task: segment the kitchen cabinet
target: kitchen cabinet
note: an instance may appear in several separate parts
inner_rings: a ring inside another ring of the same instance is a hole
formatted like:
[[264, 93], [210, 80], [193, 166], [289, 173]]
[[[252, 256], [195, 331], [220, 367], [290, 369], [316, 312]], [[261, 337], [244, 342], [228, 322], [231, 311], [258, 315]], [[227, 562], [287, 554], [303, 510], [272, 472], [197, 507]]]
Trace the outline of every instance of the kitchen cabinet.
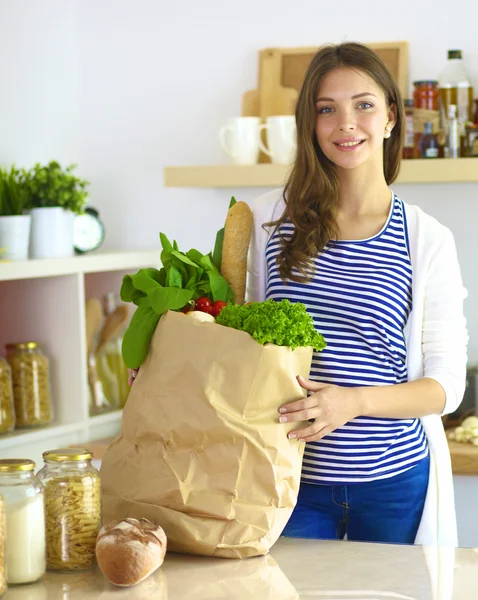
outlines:
[[17, 457], [30, 458], [41, 465], [41, 453], [49, 448], [69, 445], [116, 434], [120, 428], [121, 410], [90, 417], [87, 377], [87, 361], [85, 315], [85, 300], [90, 297], [100, 297], [107, 292], [119, 290], [123, 276], [144, 267], [159, 267], [160, 251], [136, 251], [132, 252], [101, 252], [61, 259], [35, 260], [0, 262], [0, 354], [4, 354], [5, 344], [9, 342], [30, 341], [39, 341], [50, 360], [50, 372], [55, 418], [50, 426], [32, 429], [18, 429], [11, 433], [0, 436], [0, 458]]

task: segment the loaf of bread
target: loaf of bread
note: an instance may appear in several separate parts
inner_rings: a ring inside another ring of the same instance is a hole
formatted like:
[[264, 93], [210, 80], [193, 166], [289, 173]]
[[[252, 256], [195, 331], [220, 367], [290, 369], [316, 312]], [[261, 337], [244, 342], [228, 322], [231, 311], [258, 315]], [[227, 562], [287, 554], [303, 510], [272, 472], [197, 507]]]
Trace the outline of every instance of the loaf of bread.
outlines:
[[162, 528], [145, 519], [126, 518], [120, 521], [113, 522], [101, 528], [96, 541], [96, 553], [98, 564], [102, 572], [109, 581], [118, 586], [130, 586], [140, 583], [162, 565], [166, 551], [167, 543], [167, 538]]
[[224, 232], [224, 239], [222, 252], [221, 273], [224, 277], [233, 291], [235, 304], [243, 304], [245, 298], [247, 267], [247, 258], [251, 238], [253, 222], [252, 211], [246, 202], [239, 201], [230, 208], [227, 214]]

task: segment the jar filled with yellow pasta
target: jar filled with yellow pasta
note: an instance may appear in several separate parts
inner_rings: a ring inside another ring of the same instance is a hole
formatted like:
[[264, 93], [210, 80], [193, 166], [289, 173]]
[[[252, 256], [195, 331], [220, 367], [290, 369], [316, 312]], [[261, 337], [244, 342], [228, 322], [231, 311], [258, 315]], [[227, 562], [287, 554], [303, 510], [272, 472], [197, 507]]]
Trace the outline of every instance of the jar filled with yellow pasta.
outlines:
[[25, 342], [27, 343], [7, 344], [7, 359], [11, 368], [16, 423], [16, 427], [26, 427], [46, 425], [52, 421], [53, 416], [50, 387], [49, 361], [38, 342]]
[[15, 419], [12, 384], [11, 373], [11, 369], [6, 359], [0, 356], [0, 434], [11, 432], [14, 428], [15, 424]]
[[43, 453], [45, 464], [37, 475], [44, 485], [44, 493], [46, 528], [46, 545], [47, 569], [61, 571], [85, 570], [91, 568], [95, 563], [95, 547], [97, 535], [101, 526], [100, 472], [91, 464], [92, 452], [81, 448], [68, 448], [48, 451]]
[[0, 494], [0, 597], [6, 591], [7, 587], [6, 575], [5, 554], [5, 524], [5, 514], [3, 497]]

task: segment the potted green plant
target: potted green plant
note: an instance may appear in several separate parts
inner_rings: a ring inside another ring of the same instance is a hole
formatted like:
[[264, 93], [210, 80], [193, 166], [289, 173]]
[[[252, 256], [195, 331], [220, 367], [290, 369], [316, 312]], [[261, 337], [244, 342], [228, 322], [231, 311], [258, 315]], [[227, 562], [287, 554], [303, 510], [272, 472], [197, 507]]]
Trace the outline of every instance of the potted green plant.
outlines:
[[23, 260], [28, 258], [31, 218], [29, 214], [25, 214], [31, 206], [28, 191], [22, 179], [22, 173], [13, 165], [10, 170], [0, 167], [0, 259], [5, 260]]
[[73, 225], [75, 216], [83, 212], [88, 194], [87, 189], [89, 182], [80, 178], [72, 173], [78, 165], [73, 164], [64, 168], [56, 161], [51, 161], [47, 165], [35, 164], [33, 168], [28, 171], [24, 171], [24, 180], [31, 199], [32, 209], [32, 224], [30, 254], [32, 258], [48, 258], [72, 256], [74, 252], [73, 243]]

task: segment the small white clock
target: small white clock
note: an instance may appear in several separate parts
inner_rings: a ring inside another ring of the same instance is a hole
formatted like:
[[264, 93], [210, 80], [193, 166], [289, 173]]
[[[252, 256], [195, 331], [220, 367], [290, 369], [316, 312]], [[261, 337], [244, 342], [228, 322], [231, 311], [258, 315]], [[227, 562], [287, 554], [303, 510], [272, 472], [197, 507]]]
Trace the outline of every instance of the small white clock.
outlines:
[[76, 252], [81, 254], [98, 249], [104, 241], [105, 235], [105, 228], [103, 223], [99, 217], [98, 211], [91, 207], [86, 207], [83, 214], [76, 216], [74, 220], [74, 248]]

